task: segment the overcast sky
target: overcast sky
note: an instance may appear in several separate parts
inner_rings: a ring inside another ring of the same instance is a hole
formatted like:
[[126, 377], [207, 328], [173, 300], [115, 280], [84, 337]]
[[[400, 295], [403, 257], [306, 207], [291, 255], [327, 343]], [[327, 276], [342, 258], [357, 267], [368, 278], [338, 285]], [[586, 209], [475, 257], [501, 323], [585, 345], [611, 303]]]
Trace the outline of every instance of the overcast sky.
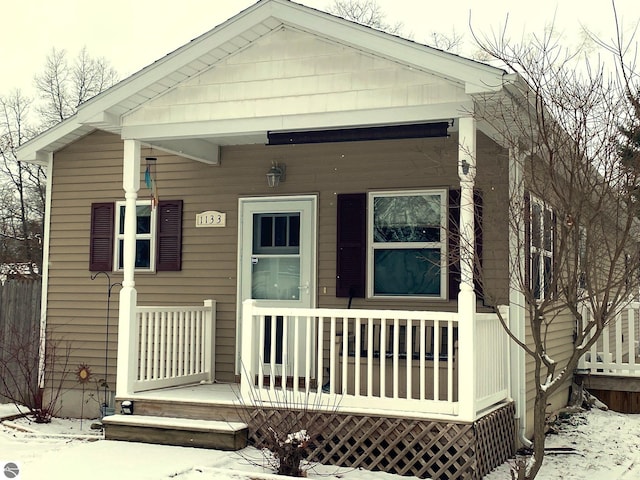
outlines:
[[[90, 55], [106, 57], [122, 77], [126, 77], [216, 26], [255, 2], [251, 0], [112, 0], [98, 4], [79, 0], [3, 0], [0, 18], [0, 96], [18, 88], [32, 95], [34, 75], [42, 70], [47, 54], [54, 48], [67, 50], [70, 57], [74, 57], [85, 45]], [[431, 32], [464, 34], [469, 41], [469, 15], [475, 31], [483, 33], [499, 29], [508, 14], [511, 36], [518, 36], [523, 30], [529, 33], [539, 32], [555, 18], [556, 27], [561, 30], [568, 44], [576, 44], [581, 24], [608, 40], [613, 34], [614, 21], [611, 0], [376, 0], [386, 14], [388, 23], [403, 22], [405, 34], [420, 42], [427, 42]], [[640, 19], [640, 0], [615, 0], [619, 13], [625, 26], [635, 25]], [[325, 10], [334, 0], [298, 0], [311, 7]]]

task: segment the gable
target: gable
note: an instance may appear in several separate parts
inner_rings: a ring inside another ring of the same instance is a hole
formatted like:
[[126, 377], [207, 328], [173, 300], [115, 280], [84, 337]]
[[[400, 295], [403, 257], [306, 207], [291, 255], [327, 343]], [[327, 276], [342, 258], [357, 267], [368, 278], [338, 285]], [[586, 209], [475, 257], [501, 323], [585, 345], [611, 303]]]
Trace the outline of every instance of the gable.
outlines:
[[338, 112], [363, 111], [378, 109], [410, 107], [466, 101], [464, 87], [430, 73], [407, 67], [393, 61], [380, 57], [288, 27], [283, 27], [259, 39], [237, 54], [228, 57], [206, 71], [184, 81], [166, 93], [149, 101], [123, 118], [123, 126], [236, 119]]
[[230, 19], [165, 56], [80, 106], [77, 114], [21, 146], [17, 151], [19, 160], [46, 164], [54, 152], [96, 129], [118, 134], [123, 138], [135, 139], [192, 159], [214, 164], [218, 163], [218, 146], [267, 142], [267, 131], [308, 130], [447, 121], [473, 111], [473, 95], [500, 91], [513, 80], [503, 70], [407, 40], [286, 0], [261, 0]]

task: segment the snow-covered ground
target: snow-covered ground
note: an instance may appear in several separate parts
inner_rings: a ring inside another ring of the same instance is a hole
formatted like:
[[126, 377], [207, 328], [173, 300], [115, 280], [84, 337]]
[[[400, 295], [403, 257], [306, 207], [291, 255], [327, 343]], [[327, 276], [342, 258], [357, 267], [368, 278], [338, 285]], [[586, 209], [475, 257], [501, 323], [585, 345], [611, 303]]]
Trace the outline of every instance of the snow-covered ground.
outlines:
[[[51, 424], [43, 425], [30, 424], [25, 418], [0, 423], [0, 468], [13, 461], [21, 470], [15, 480], [30, 480], [35, 478], [110, 480], [206, 480], [254, 480], [283, 478], [271, 474], [269, 469], [260, 467], [266, 462], [260, 452], [251, 448], [233, 452], [110, 441], [104, 440], [100, 432], [91, 429], [91, 420], [55, 419]], [[624, 415], [613, 412], [595, 410], [570, 416], [559, 426], [559, 433], [548, 436], [547, 445], [559, 453], [548, 454], [538, 478], [542, 480], [623, 480], [640, 479], [640, 415]], [[315, 465], [308, 472], [308, 478], [332, 480], [403, 480], [408, 478], [383, 473]], [[489, 480], [504, 480], [511, 479], [508, 462], [485, 478]], [[0, 405], [0, 419], [15, 413], [12, 405]], [[7, 473], [0, 471], [0, 478], [11, 478]]]

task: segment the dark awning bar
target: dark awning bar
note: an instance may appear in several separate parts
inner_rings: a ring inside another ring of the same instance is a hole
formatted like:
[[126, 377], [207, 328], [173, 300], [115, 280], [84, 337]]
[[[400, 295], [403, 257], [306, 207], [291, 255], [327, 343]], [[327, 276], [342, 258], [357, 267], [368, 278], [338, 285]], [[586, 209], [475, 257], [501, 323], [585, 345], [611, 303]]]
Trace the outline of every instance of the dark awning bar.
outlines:
[[303, 131], [268, 132], [268, 145], [305, 144], [314, 143], [345, 142], [396, 139], [440, 137], [448, 136], [447, 130], [450, 122], [436, 122], [432, 123], [410, 124], [385, 126]]

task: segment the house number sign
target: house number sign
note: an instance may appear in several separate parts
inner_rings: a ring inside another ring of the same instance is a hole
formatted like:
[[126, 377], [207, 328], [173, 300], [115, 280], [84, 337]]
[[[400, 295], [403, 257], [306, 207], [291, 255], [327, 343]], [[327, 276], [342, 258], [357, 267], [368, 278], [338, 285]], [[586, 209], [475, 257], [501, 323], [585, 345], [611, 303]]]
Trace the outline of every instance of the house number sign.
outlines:
[[218, 211], [206, 211], [196, 215], [196, 227], [226, 227], [226, 214]]

